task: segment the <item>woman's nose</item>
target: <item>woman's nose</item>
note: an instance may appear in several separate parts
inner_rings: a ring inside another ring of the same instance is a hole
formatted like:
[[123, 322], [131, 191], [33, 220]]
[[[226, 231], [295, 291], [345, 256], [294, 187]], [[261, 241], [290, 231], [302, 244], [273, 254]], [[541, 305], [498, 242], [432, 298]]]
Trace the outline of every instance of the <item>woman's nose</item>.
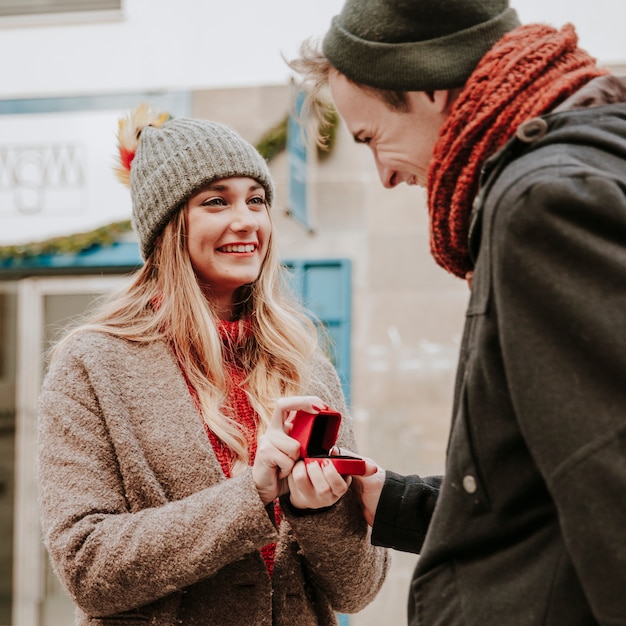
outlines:
[[253, 231], [258, 229], [258, 221], [254, 212], [250, 210], [247, 204], [244, 202], [236, 206], [231, 226], [234, 231]]

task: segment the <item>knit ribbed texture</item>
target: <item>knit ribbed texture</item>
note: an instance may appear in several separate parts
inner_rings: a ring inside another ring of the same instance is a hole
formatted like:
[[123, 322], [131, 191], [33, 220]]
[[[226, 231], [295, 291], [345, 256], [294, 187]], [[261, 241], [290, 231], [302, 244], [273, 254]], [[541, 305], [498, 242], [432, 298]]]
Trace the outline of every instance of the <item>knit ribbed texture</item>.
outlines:
[[520, 25], [516, 12], [508, 6], [508, 0], [347, 0], [340, 14], [334, 17], [322, 45], [323, 52], [333, 67], [353, 81], [379, 89], [407, 91], [428, 91], [461, 87], [485, 53], [506, 33]]
[[478, 190], [481, 169], [485, 161], [509, 140], [522, 122], [550, 111], [592, 79], [609, 72], [596, 66], [595, 60], [577, 46], [578, 39], [572, 25], [567, 25], [560, 31], [546, 25], [524, 25], [504, 36], [484, 58], [469, 79], [441, 130], [428, 175], [428, 198], [431, 232], [431, 251], [438, 264], [453, 274], [463, 278], [473, 267], [468, 248], [469, 221], [474, 198]]
[[267, 163], [254, 147], [233, 130], [221, 124], [211, 121], [180, 118], [169, 121], [159, 128], [148, 126], [142, 130], [137, 151], [131, 167], [132, 224], [139, 239], [141, 256], [146, 259], [152, 250], [155, 240], [173, 215], [191, 195], [213, 181], [230, 177], [252, 177], [265, 187], [268, 206], [272, 204], [274, 192], [273, 184]]
[[[228, 410], [241, 429], [246, 438], [250, 465], [254, 463], [257, 448], [258, 430], [258, 418], [251, 405], [245, 390], [245, 384], [246, 372], [241, 366], [237, 357], [236, 344], [240, 337], [241, 325], [239, 321], [223, 321], [219, 324], [218, 329], [225, 346], [224, 352], [226, 356], [224, 363], [227, 381], [227, 398]], [[204, 427], [225, 477], [230, 478], [234, 459], [230, 449], [216, 435], [203, 420]], [[264, 560], [270, 577], [273, 573], [274, 557], [276, 547], [276, 543], [271, 543], [259, 549]], [[184, 373], [188, 387], [197, 409], [201, 414], [201, 410], [198, 400], [197, 393]], [[274, 514], [276, 526], [280, 525], [282, 514], [278, 501], [274, 501]]]

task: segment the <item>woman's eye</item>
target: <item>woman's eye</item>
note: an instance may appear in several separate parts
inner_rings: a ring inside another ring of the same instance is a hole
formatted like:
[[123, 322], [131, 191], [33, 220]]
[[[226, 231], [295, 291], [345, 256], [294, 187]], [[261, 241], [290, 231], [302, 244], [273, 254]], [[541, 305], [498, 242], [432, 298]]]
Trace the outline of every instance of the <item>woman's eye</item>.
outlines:
[[202, 202], [202, 206], [225, 206], [226, 204], [225, 200], [223, 198], [219, 197], [214, 197], [206, 199]]
[[264, 197], [258, 196], [254, 196], [248, 200], [249, 203], [254, 205], [261, 206], [265, 206], [266, 202]]

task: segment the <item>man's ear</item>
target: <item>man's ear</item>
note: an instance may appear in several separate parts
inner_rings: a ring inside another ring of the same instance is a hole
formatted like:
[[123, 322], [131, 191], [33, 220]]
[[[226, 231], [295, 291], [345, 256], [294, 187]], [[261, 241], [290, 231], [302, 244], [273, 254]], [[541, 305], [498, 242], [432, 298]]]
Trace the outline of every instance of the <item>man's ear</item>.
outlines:
[[452, 105], [458, 96], [460, 90], [457, 89], [453, 90], [438, 90], [430, 93], [433, 103], [437, 108], [438, 112], [444, 113], [449, 111]]
[[421, 103], [431, 109], [433, 113], [447, 113], [458, 95], [459, 91], [457, 88], [453, 90], [440, 90], [425, 92], [408, 92], [417, 100], [421, 100]]

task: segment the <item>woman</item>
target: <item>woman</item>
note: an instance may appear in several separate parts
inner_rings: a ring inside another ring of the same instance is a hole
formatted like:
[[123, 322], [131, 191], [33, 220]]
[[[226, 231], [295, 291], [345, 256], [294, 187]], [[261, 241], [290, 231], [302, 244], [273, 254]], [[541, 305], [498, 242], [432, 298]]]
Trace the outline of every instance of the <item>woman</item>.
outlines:
[[298, 442], [287, 435], [294, 410], [316, 413], [330, 406], [344, 414], [339, 444], [354, 448], [354, 438], [337, 374], [318, 346], [313, 324], [285, 296], [269, 212], [274, 191], [267, 165], [255, 149], [229, 128], [209, 121], [170, 118], [145, 105], [119, 122], [120, 176], [131, 185], [133, 223], [145, 263], [130, 284], [58, 345], [44, 383], [40, 403], [38, 459], [43, 536], [55, 570], [76, 605], [76, 624], [299, 625], [336, 624], [335, 612], [357, 612], [369, 603], [381, 586], [388, 565], [386, 552], [370, 545], [368, 530], [345, 478], [331, 465], [303, 464]]

